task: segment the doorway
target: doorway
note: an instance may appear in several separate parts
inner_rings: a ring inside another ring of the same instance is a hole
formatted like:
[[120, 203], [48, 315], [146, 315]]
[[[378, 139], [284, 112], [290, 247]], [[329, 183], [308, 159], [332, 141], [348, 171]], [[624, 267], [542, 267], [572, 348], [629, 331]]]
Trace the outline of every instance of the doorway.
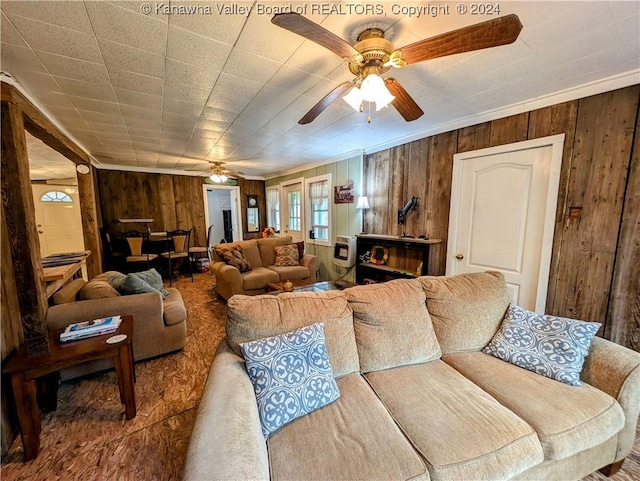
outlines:
[[242, 229], [241, 220], [238, 214], [240, 211], [239, 201], [240, 197], [238, 186], [225, 186], [203, 185], [204, 195], [205, 218], [208, 226], [212, 226], [211, 233], [210, 245], [215, 245], [224, 242], [234, 242], [242, 239]]
[[446, 275], [494, 270], [502, 273], [511, 292], [513, 302], [529, 310], [544, 313], [546, 300], [564, 138], [565, 134], [454, 155], [453, 176], [446, 269]]
[[54, 254], [83, 251], [85, 250], [78, 193], [77, 187], [69, 185], [37, 184], [32, 184], [34, 200], [36, 224], [40, 240], [40, 251], [42, 258]]
[[281, 209], [281, 230], [285, 236], [292, 236], [293, 242], [304, 241], [304, 219], [303, 215], [304, 209], [303, 182], [304, 178], [299, 178], [282, 184]]

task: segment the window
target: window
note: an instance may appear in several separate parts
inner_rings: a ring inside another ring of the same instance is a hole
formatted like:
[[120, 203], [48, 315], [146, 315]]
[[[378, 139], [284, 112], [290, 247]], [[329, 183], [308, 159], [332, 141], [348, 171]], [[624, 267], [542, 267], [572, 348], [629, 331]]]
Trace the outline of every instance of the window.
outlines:
[[288, 192], [289, 218], [289, 228], [292, 230], [299, 231], [302, 229], [301, 224], [301, 193], [298, 191]]
[[331, 201], [330, 197], [331, 187], [331, 174], [327, 174], [305, 180], [306, 191], [308, 196], [308, 210], [307, 214], [308, 228], [308, 241], [319, 244], [331, 245]]
[[49, 191], [42, 195], [40, 199], [41, 202], [60, 202], [73, 203], [73, 199], [67, 194], [63, 192], [59, 191]]
[[267, 227], [273, 227], [278, 233], [280, 230], [280, 201], [279, 188], [278, 186], [271, 188], [266, 190], [267, 198]]

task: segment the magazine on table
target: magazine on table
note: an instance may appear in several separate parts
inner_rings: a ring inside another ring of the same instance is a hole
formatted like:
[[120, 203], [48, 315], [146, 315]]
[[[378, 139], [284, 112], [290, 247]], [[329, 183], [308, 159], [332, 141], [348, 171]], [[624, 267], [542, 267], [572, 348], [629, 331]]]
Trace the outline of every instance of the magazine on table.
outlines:
[[121, 322], [121, 316], [117, 315], [72, 324], [66, 327], [64, 331], [60, 335], [60, 340], [63, 342], [80, 339], [113, 332], [117, 330]]

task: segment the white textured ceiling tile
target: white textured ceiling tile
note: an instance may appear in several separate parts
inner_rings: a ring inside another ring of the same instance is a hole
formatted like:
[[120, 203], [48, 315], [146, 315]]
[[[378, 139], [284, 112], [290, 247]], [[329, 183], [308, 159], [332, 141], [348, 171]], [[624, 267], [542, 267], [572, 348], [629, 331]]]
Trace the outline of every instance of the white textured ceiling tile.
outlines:
[[22, 37], [14, 27], [3, 12], [0, 19], [0, 40], [2, 44], [15, 45], [21, 47], [27, 47], [27, 44]]
[[94, 36], [68, 29], [18, 16], [12, 16], [11, 20], [32, 49], [39, 50], [56, 54], [88, 61], [97, 62], [101, 61], [100, 53]]
[[90, 1], [85, 3], [90, 18], [97, 37], [109, 40], [164, 55], [167, 31], [166, 23], [133, 11], [105, 2]]
[[197, 129], [217, 132], [221, 133], [225, 133], [231, 123], [230, 121], [210, 120], [204, 119], [206, 118], [201, 118], [197, 124]]
[[15, 77], [18, 78], [21, 72], [28, 72], [30, 71], [42, 73], [48, 73], [44, 66], [31, 49], [14, 45], [2, 44], [0, 51], [0, 57], [3, 71], [10, 73]]
[[83, 3], [74, 1], [67, 2], [53, 1], [34, 1], [3, 1], [1, 7], [4, 12], [10, 17], [19, 16], [25, 17], [73, 30], [79, 31], [88, 34], [92, 34], [92, 28]]
[[232, 48], [230, 45], [180, 29], [169, 26], [169, 30], [166, 54], [168, 59], [176, 60], [180, 62], [201, 67], [206, 66], [215, 71], [221, 71], [224, 63]]
[[347, 64], [344, 60], [337, 55], [329, 51], [323, 47], [311, 41], [305, 41], [302, 45], [291, 57], [286, 63], [286, 66], [300, 70], [319, 76], [326, 76], [342, 64]]
[[144, 50], [131, 47], [103, 39], [97, 39], [107, 67], [110, 71], [115, 69], [128, 71], [158, 78], [164, 78], [164, 68], [165, 60], [163, 56]]
[[258, 56], [244, 50], [234, 49], [230, 55], [224, 67], [223, 72], [232, 75], [261, 83], [267, 82], [277, 71], [281, 64], [263, 57]]
[[323, 77], [315, 76], [303, 71], [291, 68], [282, 65], [279, 69], [268, 82], [268, 86], [279, 88], [287, 91], [289, 95], [293, 98], [303, 94], [321, 80]]
[[95, 123], [99, 123], [111, 125], [115, 125], [124, 126], [124, 122], [120, 114], [108, 114], [91, 111], [82, 111], [81, 109], [80, 113], [82, 117], [86, 120], [88, 124]]
[[171, 16], [170, 25], [176, 27], [231, 45], [235, 43], [245, 22], [247, 17], [243, 15], [230, 13], [227, 8], [232, 8], [237, 5], [242, 6], [251, 6], [252, 2], [242, 1], [226, 4], [222, 2], [190, 2], [188, 6], [203, 7], [209, 7], [211, 14], [175, 15]]
[[163, 124], [188, 125], [194, 126], [196, 122], [196, 118], [193, 116], [187, 116], [175, 113], [165, 111], [162, 115]]
[[252, 80], [223, 73], [218, 78], [213, 91], [215, 95], [230, 96], [238, 96], [248, 98], [254, 97], [262, 88], [262, 84]]
[[[271, 23], [271, 19], [272, 15], [258, 15], [254, 9], [241, 33], [236, 45], [238, 49], [251, 51], [258, 55], [275, 61], [279, 63], [285, 62], [303, 42], [303, 38], [277, 26]], [[269, 2], [264, 2], [263, 5], [268, 5]]]
[[105, 132], [112, 133], [119, 133], [126, 134], [127, 130], [125, 126], [119, 125], [108, 124], [93, 122], [87, 122], [87, 130], [88, 130], [94, 133], [101, 139], [101, 133]]
[[55, 77], [56, 81], [67, 95], [72, 96], [84, 97], [92, 99], [115, 102], [116, 98], [110, 85], [97, 85], [89, 82], [85, 82], [77, 80], [73, 80], [61, 77]]
[[[155, 130], [161, 128], [161, 119], [150, 116], [147, 118], [141, 118], [124, 115], [124, 121], [128, 129], [132, 129]], [[122, 106], [123, 113], [126, 106]]]
[[37, 92], [37, 96], [39, 100], [56, 94], [62, 94], [62, 89], [51, 75], [37, 72], [31, 72], [27, 71], [15, 77], [22, 86], [26, 88], [28, 92]]
[[622, 58], [627, 59], [630, 61], [636, 60], [636, 64], [640, 64], [640, 15], [635, 15], [616, 22], [615, 26], [617, 30], [619, 42], [617, 47], [620, 51]]
[[186, 102], [170, 98], [163, 98], [163, 112], [167, 112], [179, 114], [179, 115], [194, 116], [199, 117], [203, 110], [203, 105], [199, 104], [191, 103]]
[[214, 108], [216, 107], [207, 106], [204, 110], [201, 118], [205, 120], [211, 120], [225, 122], [229, 124], [237, 117], [237, 113], [236, 113], [222, 109]]
[[235, 96], [228, 96], [217, 93], [214, 91], [211, 95], [206, 104], [208, 108], [230, 112], [236, 114], [245, 109], [252, 99], [250, 98]]
[[127, 127], [129, 137], [134, 141], [151, 142], [161, 139], [161, 128], [155, 129], [147, 129]]
[[110, 69], [109, 74], [112, 85], [117, 88], [144, 93], [152, 95], [162, 95], [164, 80], [161, 78], [115, 69]]
[[609, 1], [609, 7], [611, 11], [613, 18], [617, 20], [640, 15], [640, 2], [631, 0], [633, 1]]
[[108, 2], [122, 8], [130, 10], [136, 13], [140, 13], [148, 17], [167, 23], [171, 15], [166, 11], [166, 7], [169, 6], [169, 2], [163, 3], [160, 2], [152, 4], [152, 7], [149, 11], [149, 2], [141, 0], [111, 0]]
[[193, 134], [193, 138], [206, 139], [214, 143], [222, 137], [223, 131], [210, 130], [197, 128]]
[[36, 50], [36, 54], [47, 69], [52, 75], [99, 84], [109, 84], [109, 77], [105, 65], [102, 63], [89, 62], [82, 60], [56, 55], [49, 53]]
[[168, 98], [189, 103], [204, 105], [208, 98], [211, 92], [211, 88], [202, 88], [187, 84], [173, 84], [169, 85], [165, 84], [164, 93], [164, 98]]
[[117, 99], [119, 103], [155, 111], [160, 111], [162, 108], [162, 97], [155, 95], [148, 95], [138, 92], [121, 89], [115, 89]]
[[38, 96], [38, 102], [42, 104], [46, 109], [50, 111], [56, 108], [61, 108], [69, 110], [75, 110], [75, 105], [71, 102], [70, 97], [63, 93], [50, 92], [52, 93], [45, 93]]
[[112, 102], [107, 102], [80, 97], [69, 97], [70, 101], [77, 109], [81, 110], [97, 112], [105, 114], [120, 115], [121, 113], [118, 103]]
[[208, 65], [205, 69], [204, 67], [186, 64], [175, 60], [167, 59], [166, 63], [165, 84], [185, 84], [211, 89], [221, 72]]

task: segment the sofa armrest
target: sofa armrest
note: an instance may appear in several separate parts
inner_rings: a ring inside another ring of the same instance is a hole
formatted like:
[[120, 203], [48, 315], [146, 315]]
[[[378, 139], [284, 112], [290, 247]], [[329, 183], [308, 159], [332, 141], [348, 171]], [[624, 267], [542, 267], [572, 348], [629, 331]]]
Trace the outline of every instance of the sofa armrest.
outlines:
[[216, 278], [217, 288], [217, 292], [224, 298], [228, 300], [232, 295], [237, 294], [244, 293], [241, 273], [238, 269], [223, 262], [214, 262], [211, 267], [212, 271]]
[[257, 405], [252, 385], [246, 372], [243, 359], [235, 354], [224, 338], [219, 345], [213, 360], [198, 411], [185, 459], [183, 477], [183, 481], [218, 480], [269, 480], [269, 469], [267, 447], [261, 429]]
[[616, 461], [624, 458], [630, 451], [633, 445], [640, 408], [640, 353], [596, 336], [592, 342], [589, 354], [586, 359], [582, 370], [581, 379], [592, 386], [597, 388], [615, 398], [623, 409], [625, 416], [625, 426], [618, 436], [618, 446], [616, 456]]
[[308, 268], [310, 273], [309, 280], [314, 283], [318, 281], [317, 277], [317, 273], [319, 269], [320, 264], [320, 260], [318, 256], [308, 254], [304, 254], [303, 258], [300, 261], [300, 265]]

